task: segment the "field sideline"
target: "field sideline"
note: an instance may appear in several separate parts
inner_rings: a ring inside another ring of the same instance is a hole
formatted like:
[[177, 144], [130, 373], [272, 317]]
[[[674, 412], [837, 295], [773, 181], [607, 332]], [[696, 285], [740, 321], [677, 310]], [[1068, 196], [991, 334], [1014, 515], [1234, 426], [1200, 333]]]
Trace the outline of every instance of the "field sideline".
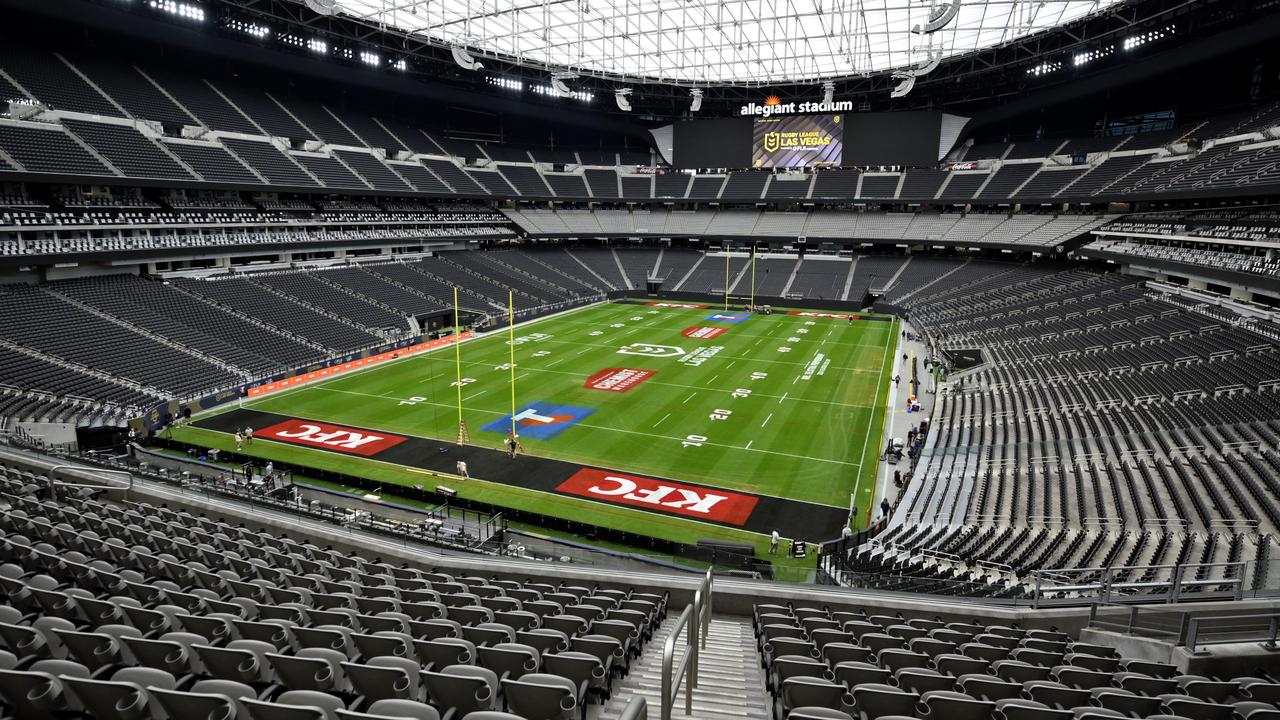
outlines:
[[[893, 318], [774, 314], [768, 316], [617, 301], [515, 327], [514, 347], [504, 330], [461, 344], [461, 398], [471, 447], [454, 453], [468, 463], [473, 480], [451, 479], [463, 497], [681, 542], [711, 537], [759, 542], [768, 524], [820, 508], [823, 525], [844, 516], [854, 492], [863, 510], [872, 504], [897, 322]], [[175, 430], [174, 439], [227, 450], [229, 422], [257, 423], [258, 437], [278, 442], [255, 442], [250, 454], [403, 485], [423, 485], [422, 467], [439, 471], [443, 459], [425, 457], [423, 439], [457, 441], [457, 382], [453, 348], [444, 348], [255, 399], [197, 420], [196, 426]], [[312, 442], [344, 431], [388, 434], [391, 445], [347, 450]], [[511, 355], [513, 347], [517, 430], [528, 457], [509, 460], [499, 453], [511, 424]], [[298, 430], [294, 418], [322, 424], [327, 434]], [[810, 528], [816, 541], [834, 536], [835, 527]], [[620, 470], [605, 481], [582, 468]], [[227, 412], [258, 414], [222, 417]]]

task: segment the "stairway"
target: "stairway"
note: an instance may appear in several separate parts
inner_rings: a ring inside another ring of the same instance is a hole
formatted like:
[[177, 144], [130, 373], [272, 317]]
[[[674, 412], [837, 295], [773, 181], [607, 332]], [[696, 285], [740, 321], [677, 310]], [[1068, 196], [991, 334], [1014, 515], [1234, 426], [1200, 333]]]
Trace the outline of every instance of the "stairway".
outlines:
[[[698, 687], [694, 691], [692, 716], [684, 713], [684, 688], [678, 695], [672, 715], [673, 719], [720, 720], [768, 720], [772, 715], [771, 701], [764, 688], [764, 678], [750, 620], [726, 617], [712, 617], [706, 648], [700, 651]], [[633, 662], [630, 674], [616, 683], [612, 697], [597, 717], [601, 720], [617, 719], [633, 696], [640, 695], [647, 700], [650, 718], [659, 718], [661, 706], [661, 679], [663, 646], [675, 625], [679, 614], [673, 611], [650, 642], [639, 660]], [[672, 669], [677, 668], [685, 648], [684, 636], [677, 639]]]

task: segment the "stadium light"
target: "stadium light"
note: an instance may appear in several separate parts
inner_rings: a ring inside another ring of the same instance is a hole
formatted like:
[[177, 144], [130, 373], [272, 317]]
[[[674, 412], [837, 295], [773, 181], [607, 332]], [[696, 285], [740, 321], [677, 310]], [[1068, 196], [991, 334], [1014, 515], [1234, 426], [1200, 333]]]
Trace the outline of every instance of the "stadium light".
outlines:
[[401, 71], [406, 71], [408, 68], [408, 62], [406, 58], [401, 58], [394, 61], [391, 65], [394, 69]]
[[690, 107], [690, 112], [695, 113], [701, 109], [703, 96], [703, 90], [698, 88], [694, 88], [690, 90], [690, 95], [692, 99]]
[[1122, 50], [1129, 51], [1146, 44], [1169, 36], [1173, 34], [1175, 30], [1175, 26], [1171, 24], [1166, 26], [1131, 36], [1125, 38], [1122, 42]]
[[633, 92], [631, 88], [618, 88], [615, 92], [615, 101], [619, 109], [625, 112], [630, 112], [632, 108], [627, 97]]
[[524, 85], [522, 81], [495, 76], [488, 76], [486, 80], [490, 85], [510, 90], [519, 91], [523, 91]]
[[198, 5], [185, 2], [177, 2], [174, 0], [150, 0], [150, 7], [154, 9], [184, 18], [201, 22], [205, 20], [205, 11]]
[[325, 40], [317, 38], [307, 39], [295, 34], [284, 34], [279, 36], [280, 42], [296, 47], [307, 49], [316, 54], [327, 54], [329, 49], [328, 44]]
[[1028, 69], [1027, 74], [1034, 76], [1042, 76], [1061, 69], [1062, 65], [1060, 61], [1046, 61]]
[[1072, 60], [1075, 67], [1079, 67], [1088, 64], [1094, 60], [1109, 56], [1116, 50], [1114, 44], [1105, 46], [1078, 53], [1074, 55]]
[[531, 91], [536, 94], [545, 95], [553, 97], [566, 97], [589, 103], [593, 102], [594, 96], [592, 93], [584, 91], [575, 91], [569, 90], [567, 93], [551, 85], [536, 85], [531, 87]]
[[370, 51], [360, 51], [359, 56], [361, 62], [374, 67], [380, 66], [381, 62], [379, 55]]
[[235, 30], [260, 39], [264, 39], [270, 35], [271, 31], [269, 27], [235, 19], [231, 19], [226, 22], [226, 26], [230, 29]]

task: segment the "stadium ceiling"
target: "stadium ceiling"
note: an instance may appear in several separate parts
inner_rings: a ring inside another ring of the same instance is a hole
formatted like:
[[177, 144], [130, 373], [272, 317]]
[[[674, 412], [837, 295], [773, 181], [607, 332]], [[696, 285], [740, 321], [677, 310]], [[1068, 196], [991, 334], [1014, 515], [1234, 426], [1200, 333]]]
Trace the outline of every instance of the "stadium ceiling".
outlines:
[[433, 45], [463, 49], [482, 62], [487, 56], [505, 64], [634, 83], [655, 83], [689, 86], [765, 86], [855, 77], [912, 67], [1011, 43], [1089, 16], [1117, 4], [1120, 0], [964, 0], [953, 20], [934, 33], [912, 31], [945, 13], [953, 3], [935, 0], [336, 0], [336, 11], [364, 23], [411, 33]]

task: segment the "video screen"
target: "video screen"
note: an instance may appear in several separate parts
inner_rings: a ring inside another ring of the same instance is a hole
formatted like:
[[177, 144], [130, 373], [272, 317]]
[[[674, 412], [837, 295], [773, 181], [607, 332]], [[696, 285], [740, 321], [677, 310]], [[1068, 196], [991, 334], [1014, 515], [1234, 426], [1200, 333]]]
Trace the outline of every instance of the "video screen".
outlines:
[[787, 116], [754, 119], [752, 165], [756, 168], [792, 168], [826, 166], [839, 166], [842, 161], [843, 137], [843, 115], [823, 115]]

